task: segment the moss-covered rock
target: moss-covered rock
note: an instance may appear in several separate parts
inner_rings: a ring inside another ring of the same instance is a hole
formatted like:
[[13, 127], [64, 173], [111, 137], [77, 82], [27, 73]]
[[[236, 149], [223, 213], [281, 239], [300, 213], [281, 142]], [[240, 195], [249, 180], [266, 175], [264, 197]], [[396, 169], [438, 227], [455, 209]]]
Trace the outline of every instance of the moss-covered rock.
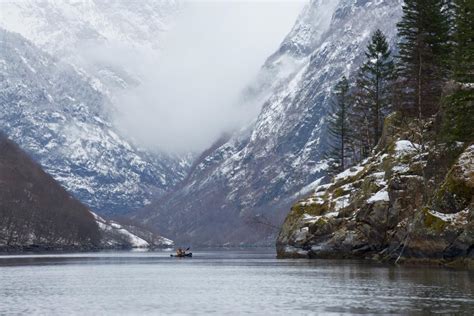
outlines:
[[[374, 155], [362, 163], [336, 176], [333, 181], [316, 189], [314, 194], [294, 205], [284, 224], [277, 242], [279, 257], [303, 256], [313, 258], [374, 258], [402, 262], [436, 262], [442, 264], [453, 262], [472, 262], [466, 258], [474, 258], [474, 145], [467, 146], [460, 156], [458, 145], [448, 152], [431, 141], [427, 141], [423, 147], [415, 143], [409, 130], [414, 125], [422, 125], [428, 129], [426, 138], [433, 139], [431, 122], [406, 123], [398, 113], [387, 118], [383, 135]], [[453, 157], [457, 155], [459, 159], [450, 158], [447, 163], [446, 156]]]
[[474, 195], [474, 145], [470, 145], [448, 173], [444, 182], [434, 196], [432, 204], [436, 210], [442, 213], [456, 213], [466, 208], [472, 202]]
[[444, 181], [435, 192], [431, 202], [420, 211], [419, 215], [414, 217], [412, 226], [411, 241], [407, 246], [404, 256], [408, 258], [413, 257], [442, 258], [443, 264], [454, 260], [458, 262], [472, 262], [463, 259], [474, 258], [474, 191], [472, 191], [474, 184], [474, 144], [467, 147], [447, 174]]
[[445, 228], [448, 223], [442, 219], [430, 213], [428, 208], [424, 208], [423, 211], [423, 222], [426, 228], [430, 229], [436, 233], [441, 233]]

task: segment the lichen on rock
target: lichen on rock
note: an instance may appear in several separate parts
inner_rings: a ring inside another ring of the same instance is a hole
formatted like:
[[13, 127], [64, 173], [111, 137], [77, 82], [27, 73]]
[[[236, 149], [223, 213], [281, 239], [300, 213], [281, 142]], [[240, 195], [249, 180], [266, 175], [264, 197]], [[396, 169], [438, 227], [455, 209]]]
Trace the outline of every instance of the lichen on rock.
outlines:
[[[313, 194], [294, 205], [283, 226], [277, 241], [277, 252], [279, 257], [338, 258], [366, 258], [396, 262], [417, 261], [428, 261], [446, 264], [456, 261], [468, 266], [474, 259], [474, 145], [464, 145], [454, 164], [443, 166], [446, 162], [443, 145], [435, 144], [428, 135], [422, 144], [409, 136], [410, 123], [403, 122], [398, 114], [392, 114], [386, 120], [382, 138], [373, 155], [361, 163], [335, 176], [331, 182], [317, 188]], [[422, 122], [426, 126], [430, 126], [432, 122]]]

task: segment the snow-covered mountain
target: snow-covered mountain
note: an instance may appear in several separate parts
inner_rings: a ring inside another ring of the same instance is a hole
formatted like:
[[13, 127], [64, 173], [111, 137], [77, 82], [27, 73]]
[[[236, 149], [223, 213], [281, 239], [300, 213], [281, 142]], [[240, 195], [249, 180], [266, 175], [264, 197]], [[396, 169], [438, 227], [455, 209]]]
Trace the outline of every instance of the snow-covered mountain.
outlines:
[[143, 206], [152, 195], [164, 192], [184, 178], [188, 167], [188, 162], [179, 158], [163, 154], [154, 154], [140, 150], [115, 131], [108, 114], [108, 98], [91, 83], [89, 77], [77, 72], [74, 68], [45, 53], [19, 35], [0, 29], [0, 128], [10, 137], [42, 164], [46, 170], [70, 192], [100, 214], [124, 211]]
[[317, 185], [325, 174], [326, 164], [323, 157], [326, 145], [326, 133], [325, 118], [329, 105], [331, 90], [343, 75], [351, 75], [360, 63], [365, 48], [372, 32], [380, 28], [392, 42], [396, 33], [396, 25], [401, 15], [401, 0], [312, 0], [303, 10], [291, 31], [282, 43], [280, 48], [267, 61], [263, 67], [256, 83], [248, 89], [248, 97], [262, 104], [261, 112], [256, 120], [241, 131], [219, 141], [199, 158], [192, 168], [190, 174], [177, 191], [164, 197], [144, 210], [139, 216], [148, 224], [157, 226], [161, 232], [175, 240], [209, 244], [252, 243], [272, 240], [290, 205], [297, 197], [306, 193]]
[[180, 8], [180, 3], [174, 0], [144, 1], [114, 0], [109, 1], [97, 0], [64, 0], [60, 1], [52, 0], [5, 0], [0, 2], [0, 27], [15, 32], [19, 33], [42, 49], [61, 60], [71, 64], [94, 79], [97, 87], [109, 94], [116, 88], [126, 88], [137, 84], [140, 80], [139, 68], [130, 63], [131, 56], [135, 56], [135, 61], [144, 57], [155, 56], [167, 31], [173, 23], [174, 17]]
[[137, 148], [131, 140], [123, 136], [114, 124], [116, 94], [140, 83], [140, 69], [136, 60], [144, 56], [154, 58], [159, 50], [160, 44], [180, 7], [179, 2], [171, 0], [143, 2], [139, 1], [117, 0], [110, 1], [92, 0], [39, 1], [33, 0], [7, 0], [0, 2], [0, 27], [19, 35], [0, 30], [0, 128], [38, 160], [55, 179], [95, 211], [104, 214], [130, 210], [147, 204], [152, 196], [158, 196], [183, 179], [190, 164], [190, 158], [152, 152]]
[[113, 0], [108, 1], [98, 0], [5, 0], [1, 2], [2, 12], [2, 18], [1, 25], [10, 29], [14, 29], [29, 39], [33, 40], [42, 48], [46, 49], [51, 53], [61, 53], [65, 55], [72, 55], [74, 50], [86, 40], [93, 42], [100, 43], [115, 41], [126, 41], [128, 45], [133, 46], [139, 45], [157, 47], [160, 39], [159, 33], [167, 30], [180, 6], [179, 2], [175, 0], [145, 1]]

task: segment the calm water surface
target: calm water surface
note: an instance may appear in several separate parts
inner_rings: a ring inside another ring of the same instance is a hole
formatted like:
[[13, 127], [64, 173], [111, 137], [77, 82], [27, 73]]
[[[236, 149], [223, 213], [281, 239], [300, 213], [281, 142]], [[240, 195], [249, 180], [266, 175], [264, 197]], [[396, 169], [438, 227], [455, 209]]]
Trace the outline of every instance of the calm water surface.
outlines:
[[422, 315], [434, 313], [474, 315], [474, 272], [436, 268], [384, 266], [352, 261], [302, 260], [276, 260], [272, 249], [194, 251], [195, 258], [189, 259], [171, 259], [168, 252], [110, 252], [79, 254], [15, 256], [0, 256], [0, 314], [92, 315], [165, 314], [256, 314], [261, 315], [334, 314], [405, 314]]

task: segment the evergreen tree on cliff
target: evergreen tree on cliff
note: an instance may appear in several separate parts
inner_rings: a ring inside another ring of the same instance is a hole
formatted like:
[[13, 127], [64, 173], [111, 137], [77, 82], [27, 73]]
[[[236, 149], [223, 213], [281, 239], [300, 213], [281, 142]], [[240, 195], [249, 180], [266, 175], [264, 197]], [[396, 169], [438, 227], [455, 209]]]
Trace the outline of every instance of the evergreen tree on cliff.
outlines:
[[372, 148], [372, 131], [370, 121], [371, 116], [365, 99], [364, 98], [364, 92], [360, 86], [356, 85], [354, 90], [352, 93], [352, 104], [349, 110], [349, 119], [352, 133], [350, 144], [353, 161], [358, 162], [368, 157]]
[[334, 89], [333, 96], [333, 100], [331, 112], [328, 117], [329, 145], [330, 149], [326, 154], [326, 158], [330, 159], [330, 165], [329, 172], [333, 174], [343, 171], [346, 167], [346, 158], [348, 158], [347, 149], [349, 142], [349, 114], [350, 98], [349, 83], [346, 77], [343, 77], [337, 84]]
[[398, 93], [401, 99], [400, 108], [404, 113], [423, 118], [435, 114], [438, 110], [443, 87], [448, 75], [450, 50], [450, 38], [449, 34], [450, 28], [449, 9], [446, 0], [404, 0], [402, 21], [397, 24], [400, 41], [397, 72], [401, 89]]
[[[389, 46], [385, 36], [381, 30], [376, 30], [373, 35], [365, 53], [366, 59], [365, 63], [361, 67], [357, 81], [357, 91], [356, 95], [358, 110], [367, 115], [363, 115], [365, 122], [357, 122], [359, 132], [368, 127], [368, 132], [358, 133], [362, 140], [368, 141], [370, 149], [375, 147], [381, 135], [383, 123], [383, 119], [386, 114], [390, 104], [393, 74], [394, 74], [394, 64]], [[354, 113], [359, 120], [360, 120], [360, 114]]]
[[454, 38], [454, 79], [459, 82], [466, 83], [474, 83], [474, 1], [470, 0], [454, 0], [455, 9], [455, 17], [454, 21], [455, 25]]
[[454, 81], [451, 93], [443, 102], [443, 139], [451, 142], [458, 141], [471, 142], [474, 138], [474, 1], [470, 0], [454, 0], [454, 23], [453, 41], [454, 51], [452, 60], [453, 76]]

